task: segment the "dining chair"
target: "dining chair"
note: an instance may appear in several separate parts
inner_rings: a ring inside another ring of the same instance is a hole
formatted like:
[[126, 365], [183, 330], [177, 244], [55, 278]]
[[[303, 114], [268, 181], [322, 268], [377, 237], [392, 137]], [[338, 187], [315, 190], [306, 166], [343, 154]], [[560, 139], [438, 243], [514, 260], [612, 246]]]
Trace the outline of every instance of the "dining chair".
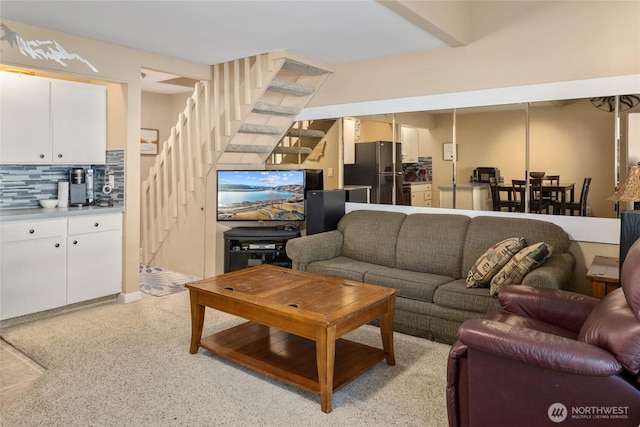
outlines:
[[583, 182], [582, 191], [581, 189], [580, 199], [578, 202], [572, 201], [566, 203], [566, 208], [569, 212], [571, 216], [575, 216], [573, 212], [577, 212], [579, 216], [586, 216], [587, 201], [589, 189], [592, 178], [590, 177], [586, 177]]
[[[552, 192], [548, 192], [543, 195], [543, 199], [550, 204], [553, 209], [553, 213], [555, 214], [559, 213], [560, 205], [561, 195], [559, 191]], [[543, 182], [543, 186], [546, 184], [553, 186], [554, 185], [558, 186], [560, 181], [560, 175], [546, 175], [542, 178]]]
[[519, 180], [513, 179], [512, 182], [514, 203], [516, 212], [525, 212], [525, 204], [526, 184], [526, 180]]
[[500, 192], [498, 188], [498, 179], [495, 177], [490, 177], [489, 181], [491, 193], [493, 208], [494, 211], [502, 211], [503, 208], [507, 208], [508, 211], [511, 212], [516, 210], [516, 203], [513, 197], [509, 200], [502, 200], [500, 196]]
[[[533, 213], [547, 213], [548, 208], [552, 205], [542, 199], [542, 178], [530, 178], [529, 184], [530, 188], [529, 207], [529, 211]], [[516, 180], [512, 180], [512, 184], [514, 191], [514, 195], [517, 202], [517, 212], [525, 212], [526, 180]]]

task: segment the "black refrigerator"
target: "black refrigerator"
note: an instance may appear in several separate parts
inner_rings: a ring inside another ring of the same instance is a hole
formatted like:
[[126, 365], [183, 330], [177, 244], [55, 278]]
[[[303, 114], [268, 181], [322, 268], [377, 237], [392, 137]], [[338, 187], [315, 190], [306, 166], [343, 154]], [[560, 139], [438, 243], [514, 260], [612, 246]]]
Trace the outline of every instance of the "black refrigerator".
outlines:
[[403, 173], [401, 159], [401, 143], [396, 143], [396, 158], [394, 170], [393, 155], [393, 143], [389, 141], [374, 141], [376, 142], [355, 143], [355, 163], [351, 165], [345, 165], [345, 172], [344, 181], [345, 185], [366, 185], [371, 186], [371, 193], [370, 202], [380, 204], [392, 204], [392, 194], [395, 176], [396, 200], [395, 204], [403, 205], [403, 194], [402, 190], [403, 180]]

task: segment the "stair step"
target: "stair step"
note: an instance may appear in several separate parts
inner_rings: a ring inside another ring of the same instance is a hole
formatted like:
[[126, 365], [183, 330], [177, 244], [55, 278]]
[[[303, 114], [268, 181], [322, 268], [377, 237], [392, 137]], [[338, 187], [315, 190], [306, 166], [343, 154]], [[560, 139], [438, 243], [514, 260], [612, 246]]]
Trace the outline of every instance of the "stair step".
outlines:
[[300, 154], [307, 155], [311, 153], [312, 149], [308, 147], [291, 147], [277, 146], [273, 151], [273, 153], [280, 154]]
[[301, 74], [312, 76], [317, 76], [322, 75], [327, 73], [327, 71], [318, 68], [313, 66], [296, 61], [289, 59], [287, 59], [281, 68]]
[[296, 107], [280, 105], [267, 103], [260, 101], [255, 104], [255, 105], [252, 111], [255, 113], [272, 115], [281, 116], [296, 116], [301, 110], [300, 108]]
[[291, 128], [287, 131], [286, 136], [293, 137], [319, 138], [323, 138], [326, 134], [323, 130], [310, 129], [302, 128], [303, 129], [297, 128]]
[[273, 135], [281, 135], [285, 133], [287, 129], [283, 127], [274, 126], [258, 124], [242, 123], [238, 131], [240, 133], [250, 134]]
[[254, 153], [258, 154], [267, 153], [271, 153], [274, 147], [270, 146], [261, 145], [243, 144], [230, 144], [226, 146], [225, 152], [242, 153]]
[[288, 81], [277, 79], [273, 79], [268, 86], [268, 90], [275, 92], [280, 93], [291, 96], [305, 96], [313, 94], [315, 92], [315, 88], [308, 86]]

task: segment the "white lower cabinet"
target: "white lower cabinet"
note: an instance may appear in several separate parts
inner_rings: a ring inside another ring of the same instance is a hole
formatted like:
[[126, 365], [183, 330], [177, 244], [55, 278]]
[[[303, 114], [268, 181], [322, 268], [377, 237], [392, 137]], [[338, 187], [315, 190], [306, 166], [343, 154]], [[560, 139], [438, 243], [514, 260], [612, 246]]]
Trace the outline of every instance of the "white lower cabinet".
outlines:
[[411, 184], [411, 206], [430, 207], [432, 198], [432, 185], [428, 183], [422, 184], [417, 184], [413, 183], [415, 184]]
[[121, 292], [121, 278], [122, 274], [121, 259], [122, 249], [121, 214], [108, 216], [92, 216], [69, 219], [69, 225], [67, 243], [67, 304], [70, 304]]
[[61, 219], [7, 222], [1, 225], [0, 267], [0, 319], [6, 319], [118, 293], [121, 289], [122, 264], [121, 260], [122, 248], [122, 213], [84, 216]]
[[44, 221], [18, 222], [2, 224], [1, 233], [2, 242], [0, 246], [0, 319], [6, 319], [66, 305], [66, 220], [48, 220]]

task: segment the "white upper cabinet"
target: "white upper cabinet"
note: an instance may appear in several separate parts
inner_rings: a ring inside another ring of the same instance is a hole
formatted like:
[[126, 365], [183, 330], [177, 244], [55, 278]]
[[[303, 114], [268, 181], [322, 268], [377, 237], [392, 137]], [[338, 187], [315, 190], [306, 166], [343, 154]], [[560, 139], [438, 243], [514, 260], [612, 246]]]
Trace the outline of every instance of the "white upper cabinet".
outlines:
[[419, 133], [417, 128], [402, 126], [401, 129], [402, 155], [402, 163], [417, 163], [419, 160]]
[[5, 72], [1, 72], [0, 111], [1, 128], [0, 151], [0, 163], [9, 164], [104, 164], [106, 147], [106, 88], [102, 86]]
[[7, 164], [20, 164], [24, 163], [43, 164], [51, 163], [52, 158], [50, 134], [50, 80], [28, 75], [4, 72], [0, 72], [0, 162]]
[[59, 80], [51, 80], [51, 96], [53, 163], [76, 164], [105, 164], [106, 158], [106, 87], [81, 83]]

